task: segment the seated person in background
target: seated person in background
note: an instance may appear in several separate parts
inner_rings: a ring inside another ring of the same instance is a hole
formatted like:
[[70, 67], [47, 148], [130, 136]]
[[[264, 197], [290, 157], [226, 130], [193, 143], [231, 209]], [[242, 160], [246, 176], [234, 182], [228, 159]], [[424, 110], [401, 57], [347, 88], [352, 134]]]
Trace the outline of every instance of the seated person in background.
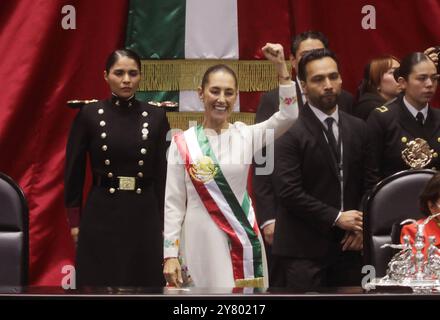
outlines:
[[[417, 221], [417, 224], [421, 224], [429, 216], [440, 212], [440, 172], [437, 173], [430, 179], [419, 197], [420, 208], [421, 212], [427, 216]], [[425, 253], [430, 244], [429, 239], [430, 236], [435, 236], [435, 244], [438, 248], [440, 245], [440, 217], [436, 217], [426, 224], [424, 228], [425, 245], [424, 252]], [[410, 243], [414, 244], [417, 228], [416, 224], [413, 223], [403, 226], [401, 233], [401, 243], [403, 243], [403, 237], [407, 235], [410, 237]]]
[[394, 70], [400, 66], [398, 59], [390, 55], [386, 55], [374, 59], [369, 62], [365, 68], [364, 75], [359, 90], [359, 99], [353, 110], [353, 114], [366, 121], [371, 111], [386, 104], [396, 98], [401, 91], [401, 88], [394, 77]]

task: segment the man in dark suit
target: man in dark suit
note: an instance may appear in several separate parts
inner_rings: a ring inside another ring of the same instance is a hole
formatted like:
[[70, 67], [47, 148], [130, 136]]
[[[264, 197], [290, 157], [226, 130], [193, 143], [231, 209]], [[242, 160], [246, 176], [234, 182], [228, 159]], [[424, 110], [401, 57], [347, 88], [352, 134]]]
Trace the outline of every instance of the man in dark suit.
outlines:
[[[272, 258], [270, 253], [273, 240], [273, 235], [275, 227], [275, 220], [277, 205], [273, 189], [271, 175], [257, 175], [254, 170], [253, 179], [253, 190], [255, 202], [256, 215], [265, 240], [269, 266], [271, 270], [271, 262]], [[292, 39], [291, 52], [289, 58], [294, 71], [297, 72], [298, 68], [298, 63], [303, 55], [313, 49], [328, 48], [328, 40], [325, 35], [317, 31], [307, 31], [297, 35]], [[279, 99], [278, 87], [264, 94], [261, 99], [256, 114], [256, 123], [265, 121], [276, 112], [278, 111]], [[338, 97], [338, 105], [340, 109], [351, 114], [352, 110], [353, 98], [351, 94], [343, 90]], [[296, 83], [299, 111], [307, 100], [301, 88], [299, 79], [296, 76]], [[267, 164], [256, 161], [254, 163], [255, 167], [263, 167]], [[266, 150], [263, 148], [263, 160], [266, 156]]]
[[274, 178], [279, 207], [272, 251], [277, 257], [277, 271], [272, 273], [274, 286], [285, 286], [300, 290], [309, 290], [328, 286], [361, 285], [362, 213], [359, 211], [362, 197], [376, 182], [376, 175], [371, 154], [371, 146], [365, 122], [339, 110], [338, 101], [342, 83], [335, 55], [327, 49], [316, 49], [304, 55], [299, 64], [299, 77], [308, 102], [304, 105], [297, 121], [275, 144], [275, 173]]

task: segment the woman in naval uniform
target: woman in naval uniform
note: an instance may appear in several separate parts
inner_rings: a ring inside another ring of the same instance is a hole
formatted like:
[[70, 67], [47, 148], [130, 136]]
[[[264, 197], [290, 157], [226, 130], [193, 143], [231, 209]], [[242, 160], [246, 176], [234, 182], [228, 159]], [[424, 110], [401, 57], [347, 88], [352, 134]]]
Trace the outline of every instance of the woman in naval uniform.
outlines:
[[[103, 76], [113, 94], [109, 99], [86, 105], [80, 110], [73, 123], [67, 145], [65, 179], [65, 201], [74, 238], [79, 231], [76, 266], [78, 285], [83, 286], [163, 286], [162, 273], [162, 251], [163, 205], [166, 171], [166, 150], [168, 146], [166, 136], [169, 129], [169, 124], [164, 110], [135, 99], [135, 93], [139, 85], [141, 65], [138, 55], [131, 50], [115, 50], [108, 58]], [[83, 189], [87, 157], [89, 157], [93, 176], [93, 183], [83, 209]]]
[[432, 108], [429, 103], [436, 91], [439, 77], [436, 66], [432, 60], [422, 52], [414, 52], [403, 59], [400, 66], [395, 72], [395, 76], [403, 90], [404, 94], [388, 105], [377, 108], [372, 111], [367, 121], [374, 148], [375, 159], [380, 173], [380, 177], [384, 178], [399, 171], [414, 168], [440, 169], [440, 161], [438, 155], [440, 151], [440, 110]]

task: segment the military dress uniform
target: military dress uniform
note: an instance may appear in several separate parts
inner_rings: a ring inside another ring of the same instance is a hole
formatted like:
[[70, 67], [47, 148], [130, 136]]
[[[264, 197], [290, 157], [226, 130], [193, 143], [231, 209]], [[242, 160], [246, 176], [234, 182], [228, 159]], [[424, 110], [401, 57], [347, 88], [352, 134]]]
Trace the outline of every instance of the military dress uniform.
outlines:
[[[166, 174], [166, 152], [168, 145], [166, 137], [170, 127], [164, 110], [135, 99], [123, 100], [113, 95], [111, 99], [90, 104], [83, 106], [74, 120], [68, 141], [66, 153], [65, 188], [65, 200], [72, 227], [80, 225], [76, 263], [78, 285], [109, 286], [163, 286], [162, 259], [163, 204]], [[89, 156], [93, 177], [93, 185], [90, 190], [83, 210], [81, 208], [87, 155]], [[82, 211], [81, 220], [74, 218]]]
[[[397, 172], [411, 168], [410, 164], [414, 155], [420, 159], [420, 156], [430, 158], [429, 163], [422, 165], [421, 168], [438, 170], [440, 167], [440, 160], [438, 156], [440, 152], [440, 110], [429, 107], [426, 119], [425, 118], [422, 126], [405, 106], [402, 95], [393, 102], [388, 105], [377, 108], [371, 113], [367, 121], [368, 126], [372, 139], [375, 161], [379, 169], [380, 178], [385, 178]], [[417, 138], [422, 139], [428, 143], [429, 154], [425, 152], [422, 154], [412, 149]]]

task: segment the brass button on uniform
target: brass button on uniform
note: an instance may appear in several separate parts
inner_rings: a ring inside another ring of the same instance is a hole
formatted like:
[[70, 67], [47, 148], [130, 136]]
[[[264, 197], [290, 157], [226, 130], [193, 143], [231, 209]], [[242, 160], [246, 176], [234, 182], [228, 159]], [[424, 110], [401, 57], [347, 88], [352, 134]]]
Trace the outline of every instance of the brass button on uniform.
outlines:
[[105, 139], [107, 135], [106, 134], [104, 131], [101, 135], [101, 138], [104, 139]]
[[148, 136], [149, 135], [142, 135], [142, 140], [147, 140]]
[[434, 152], [433, 155], [433, 157], [437, 158], [438, 157], [438, 153], [436, 152]]
[[107, 145], [103, 145], [102, 148], [103, 151], [107, 151], [108, 148]]
[[140, 152], [142, 152], [140, 153], [145, 155], [147, 152], [146, 148], [141, 148]]
[[407, 138], [406, 137], [402, 137], [401, 140], [404, 144], [405, 143], [407, 142]]
[[138, 162], [139, 166], [143, 166], [144, 165], [144, 161], [142, 160], [141, 160]]
[[143, 173], [142, 172], [138, 172], [137, 175], [140, 179], [141, 178], [143, 177]]
[[143, 135], [148, 135], [149, 131], [148, 129], [144, 128], [145, 129], [141, 129], [143, 130], [141, 131]]
[[100, 126], [103, 127], [106, 125], [105, 121], [100, 121]]
[[98, 111], [98, 114], [102, 115], [104, 112], [104, 111], [101, 107]]
[[437, 140], [440, 144], [440, 137], [438, 137]]
[[139, 188], [137, 188], [136, 191], [137, 194], [141, 194], [142, 190]]
[[116, 189], [115, 191], [115, 188], [109, 188], [109, 192], [112, 194], [115, 193]]
[[143, 123], [143, 128], [147, 128], [148, 127], [148, 123]]
[[105, 165], [110, 165], [110, 161], [111, 160], [107, 159], [104, 161]]
[[112, 178], [113, 177], [113, 173], [111, 172], [110, 171], [107, 175], [108, 178]]
[[148, 112], [147, 111], [143, 111], [145, 112], [142, 112], [142, 116], [144, 117], [148, 116]]

